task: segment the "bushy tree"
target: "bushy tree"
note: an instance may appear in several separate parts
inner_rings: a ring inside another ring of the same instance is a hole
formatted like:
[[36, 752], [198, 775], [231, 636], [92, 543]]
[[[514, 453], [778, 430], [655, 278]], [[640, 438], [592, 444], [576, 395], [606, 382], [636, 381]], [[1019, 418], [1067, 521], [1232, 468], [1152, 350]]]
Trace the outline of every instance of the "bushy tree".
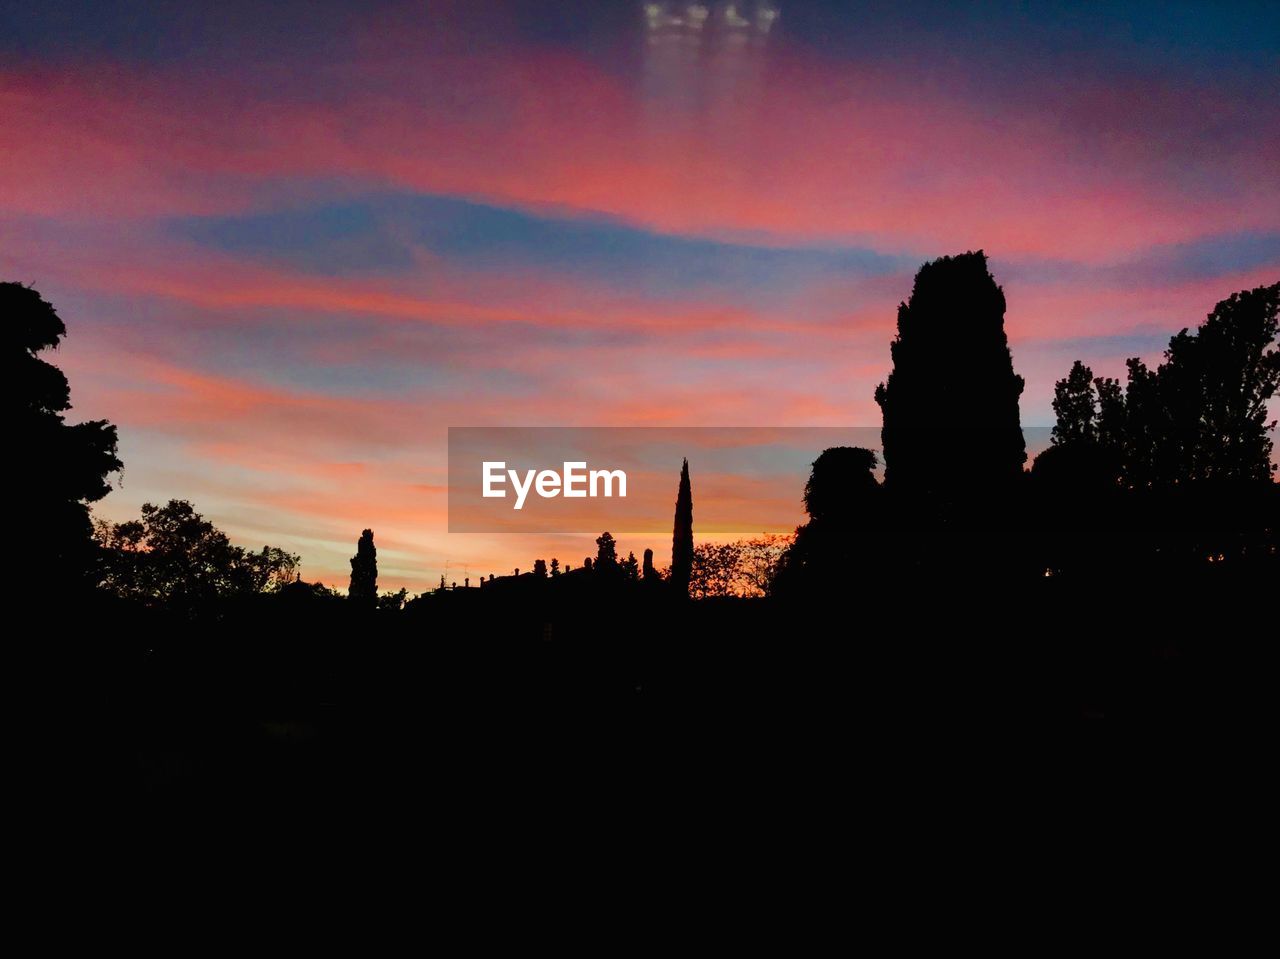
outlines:
[[1081, 443], [1092, 443], [1098, 441], [1098, 401], [1092, 370], [1077, 359], [1073, 365], [1067, 377], [1057, 382], [1052, 405], [1056, 419], [1052, 432], [1052, 441], [1058, 445]]
[[[1093, 378], [1089, 369], [1077, 360], [1067, 378], [1056, 384], [1054, 407], [1057, 418], [1053, 433], [1054, 445], [1090, 448], [1114, 455], [1126, 486], [1133, 489], [1170, 488], [1203, 481], [1245, 483], [1269, 480], [1274, 470], [1271, 435], [1276, 423], [1267, 421], [1267, 404], [1280, 386], [1280, 352], [1277, 348], [1277, 313], [1280, 308], [1280, 283], [1234, 294], [1218, 304], [1194, 334], [1184, 329], [1171, 339], [1161, 364], [1153, 371], [1137, 358], [1127, 360], [1127, 383], [1123, 391], [1116, 380]], [[1037, 461], [1037, 472], [1070, 458], [1050, 450]]]
[[185, 501], [172, 500], [162, 507], [147, 503], [142, 506], [140, 519], [114, 524], [103, 521], [97, 524], [97, 538], [102, 550], [102, 585], [123, 598], [191, 612], [209, 603], [232, 596], [276, 592], [294, 579], [300, 557], [269, 545], [256, 553], [231, 544], [227, 536]]
[[[1066, 380], [1059, 382], [1055, 407], [1054, 445], [1037, 457], [1033, 471], [1043, 510], [1055, 525], [1053, 566], [1097, 573], [1124, 563], [1182, 565], [1274, 555], [1276, 535], [1272, 422], [1267, 421], [1267, 404], [1280, 387], [1280, 352], [1277, 348], [1277, 312], [1280, 307], [1280, 284], [1237, 293], [1220, 303], [1194, 333], [1184, 329], [1172, 338], [1160, 364], [1153, 370], [1136, 357], [1127, 361], [1127, 385], [1106, 379], [1087, 379], [1087, 368], [1077, 361]], [[1099, 552], [1092, 531], [1118, 532], [1128, 554], [1117, 558], [1114, 546]], [[1079, 428], [1091, 416], [1096, 429]]]
[[386, 592], [380, 595], [377, 600], [377, 609], [381, 612], [397, 612], [403, 609], [408, 599], [407, 589], [403, 587], [395, 592]]
[[867, 512], [876, 508], [875, 499], [881, 489], [873, 473], [878, 463], [875, 452], [861, 447], [834, 447], [823, 451], [813, 463], [804, 493], [804, 507], [811, 520], [826, 523], [847, 523], [859, 517], [866, 517]]
[[689, 596], [695, 599], [735, 596], [736, 570], [739, 560], [739, 551], [736, 543], [706, 543], [697, 544], [694, 550], [692, 568], [689, 586]]
[[1280, 386], [1280, 352], [1277, 348], [1278, 312], [1280, 308], [1280, 283], [1236, 293], [1218, 304], [1194, 334], [1184, 329], [1172, 338], [1156, 375], [1167, 421], [1170, 458], [1177, 457], [1179, 480], [1261, 481], [1269, 479], [1277, 467], [1270, 461], [1273, 444], [1270, 434], [1276, 423], [1267, 421], [1267, 404]]
[[837, 447], [826, 450], [814, 461], [803, 500], [810, 521], [798, 528], [793, 539], [770, 570], [771, 591], [780, 594], [817, 593], [841, 590], [842, 585], [872, 564], [884, 564], [875, 549], [883, 522], [884, 491], [873, 473], [879, 463], [873, 451], [857, 447]]
[[606, 530], [601, 536], [596, 539], [596, 544], [598, 549], [594, 569], [601, 571], [612, 571], [617, 565], [616, 541], [614, 537]]
[[759, 597], [767, 595], [781, 559], [794, 538], [775, 534], [766, 534], [759, 537], [724, 543], [705, 543], [695, 546], [693, 568], [689, 591], [690, 596], [697, 599], [717, 597]]
[[7, 421], [15, 428], [19, 460], [7, 478], [14, 487], [16, 541], [22, 544], [23, 556], [15, 571], [24, 588], [64, 590], [90, 585], [96, 553], [88, 505], [110, 492], [109, 476], [123, 467], [117, 455], [117, 428], [102, 419], [68, 425], [63, 415], [71, 408], [69, 384], [60, 370], [37, 355], [57, 347], [67, 331], [55, 309], [35, 290], [18, 283], [0, 283], [0, 315], [6, 331], [3, 352], [9, 410]]
[[[1090, 508], [1081, 498], [1105, 491], [1117, 483], [1122, 468], [1120, 450], [1123, 443], [1124, 421], [1123, 397], [1117, 381], [1095, 378], [1089, 367], [1077, 360], [1066, 377], [1056, 383], [1053, 404], [1056, 421], [1051, 433], [1051, 447], [1040, 454], [1034, 462], [1032, 473], [1045, 495], [1058, 498], [1075, 496], [1079, 507]], [[1077, 523], [1084, 518], [1073, 509], [1070, 520]]]
[[1103, 377], [1092, 380], [1097, 394], [1096, 437], [1099, 444], [1108, 449], [1119, 451], [1124, 445], [1125, 422], [1126, 417], [1124, 391], [1117, 379]]
[[289, 553], [279, 547], [265, 546], [260, 551], [244, 550], [242, 556], [237, 560], [240, 571], [241, 582], [238, 587], [242, 591], [256, 593], [274, 593], [294, 579], [300, 559], [298, 555]]

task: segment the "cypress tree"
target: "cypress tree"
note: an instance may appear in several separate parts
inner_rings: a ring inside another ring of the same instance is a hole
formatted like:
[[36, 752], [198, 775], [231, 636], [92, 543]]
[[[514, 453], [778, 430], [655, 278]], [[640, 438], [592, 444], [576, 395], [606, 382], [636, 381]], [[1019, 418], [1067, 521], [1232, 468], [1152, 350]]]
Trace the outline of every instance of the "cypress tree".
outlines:
[[348, 595], [351, 600], [372, 605], [377, 599], [377, 571], [376, 548], [374, 544], [372, 530], [366, 529], [362, 532], [357, 548], [357, 553], [350, 561], [352, 569]]
[[675, 509], [670, 580], [677, 593], [681, 595], [687, 595], [691, 577], [694, 553], [692, 519], [692, 499], [687, 457], [683, 462]]
[[893, 371], [874, 393], [883, 414], [882, 436], [886, 487], [897, 492], [935, 494], [957, 488], [995, 494], [1020, 477], [1026, 457], [1018, 404], [1025, 382], [1014, 371], [1004, 327], [1005, 298], [988, 269], [985, 254], [981, 250], [928, 262], [918, 270], [909, 300], [899, 306], [897, 335], [891, 346]]

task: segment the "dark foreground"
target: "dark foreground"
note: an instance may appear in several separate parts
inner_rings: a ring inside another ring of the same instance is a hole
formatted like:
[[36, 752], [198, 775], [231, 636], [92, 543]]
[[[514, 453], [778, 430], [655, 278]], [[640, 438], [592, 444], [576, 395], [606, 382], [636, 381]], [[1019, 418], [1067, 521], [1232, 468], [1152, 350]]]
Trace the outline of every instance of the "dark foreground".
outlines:
[[1114, 583], [1082, 590], [1048, 580], [1027, 596], [997, 598], [991, 590], [936, 591], [927, 602], [905, 603], [885, 594], [822, 608], [758, 600], [684, 603], [622, 595], [510, 614], [477, 594], [439, 596], [402, 613], [356, 615], [344, 604], [286, 603], [275, 597], [221, 612], [216, 622], [188, 622], [109, 605], [94, 614], [117, 617], [80, 656], [92, 667], [62, 689], [76, 720], [60, 756], [93, 795], [135, 803], [265, 804], [275, 810], [374, 801], [401, 802], [473, 795], [480, 801], [524, 801], [573, 779], [591, 793], [746, 776], [766, 784], [843, 781], [885, 762], [908, 769], [915, 755], [965, 751], [993, 739], [1020, 740], [1034, 750], [1069, 729], [1100, 731], [1117, 723], [1180, 735], [1260, 722], [1269, 694], [1266, 650], [1275, 634], [1256, 614], [1272, 608], [1274, 582], [1201, 580], [1136, 587]]

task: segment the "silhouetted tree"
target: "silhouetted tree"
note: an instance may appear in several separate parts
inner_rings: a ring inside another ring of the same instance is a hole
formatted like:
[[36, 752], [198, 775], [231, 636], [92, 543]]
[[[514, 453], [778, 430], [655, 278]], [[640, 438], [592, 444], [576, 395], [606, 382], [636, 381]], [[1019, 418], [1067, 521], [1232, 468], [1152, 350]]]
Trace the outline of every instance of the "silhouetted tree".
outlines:
[[387, 592], [380, 595], [377, 599], [377, 609], [381, 612], [397, 612], [403, 609], [407, 601], [408, 596], [407, 589], [402, 587], [398, 592]]
[[[1107, 532], [1115, 521], [1121, 464], [1117, 446], [1111, 441], [1104, 443], [1101, 437], [1116, 426], [1115, 396], [1119, 388], [1114, 381], [1095, 379], [1089, 367], [1076, 360], [1067, 377], [1056, 383], [1053, 407], [1057, 419], [1051, 435], [1052, 445], [1037, 456], [1030, 471], [1036, 495], [1034, 516], [1028, 520], [1036, 525], [1035, 565], [1052, 575], [1073, 574], [1120, 559], [1116, 544], [1108, 542], [1102, 550], [1099, 534]], [[1099, 393], [1108, 397], [1107, 417], [1103, 416]]]
[[843, 583], [862, 577], [874, 566], [884, 566], [878, 548], [882, 524], [883, 490], [873, 474], [878, 461], [873, 451], [857, 447], [837, 447], [826, 450], [814, 461], [804, 494], [804, 506], [810, 517], [809, 523], [798, 528], [793, 541], [767, 569], [771, 582], [770, 591], [782, 595], [830, 593], [833, 597], [844, 593]]
[[1116, 380], [1092, 379], [1089, 369], [1077, 360], [1067, 378], [1056, 385], [1054, 407], [1057, 419], [1053, 434], [1055, 446], [1096, 444], [1116, 452], [1128, 487], [1136, 489], [1177, 486], [1198, 481], [1265, 481], [1273, 474], [1271, 431], [1275, 424], [1267, 422], [1267, 404], [1280, 386], [1280, 350], [1276, 350], [1280, 283], [1234, 294], [1218, 304], [1194, 335], [1185, 329], [1172, 338], [1160, 366], [1154, 372], [1136, 357], [1127, 361], [1128, 379], [1123, 393]]
[[269, 593], [276, 592], [295, 578], [300, 557], [277, 547], [265, 546], [260, 551], [242, 550], [236, 560], [236, 588], [241, 591], [255, 593]]
[[695, 599], [732, 596], [739, 595], [736, 576], [740, 551], [737, 543], [707, 543], [695, 545], [688, 595]]
[[617, 566], [616, 542], [610, 532], [606, 531], [596, 539], [598, 549], [594, 568], [599, 571], [609, 571]]
[[1018, 403], [1025, 382], [1015, 374], [1004, 328], [1005, 297], [988, 270], [985, 254], [981, 251], [940, 258], [920, 267], [909, 300], [899, 306], [897, 335], [891, 346], [893, 369], [887, 380], [874, 391], [882, 412], [886, 486], [898, 492], [936, 494], [960, 487], [988, 493], [1003, 489], [1020, 477], [1026, 457]]
[[6, 422], [11, 426], [20, 458], [7, 478], [15, 488], [12, 539], [22, 545], [22, 557], [14, 572], [24, 589], [66, 590], [89, 585], [95, 554], [93, 529], [87, 504], [99, 500], [110, 491], [109, 475], [123, 468], [117, 456], [117, 429], [104, 420], [67, 424], [63, 414], [71, 408], [69, 385], [61, 371], [36, 354], [57, 347], [67, 330], [54, 308], [33, 289], [15, 282], [0, 283], [0, 316], [7, 330], [4, 357], [9, 408]]
[[643, 560], [642, 575], [644, 580], [649, 581], [653, 581], [657, 579], [658, 575], [653, 563], [653, 550], [650, 548], [646, 548], [643, 555]]
[[553, 557], [550, 563], [550, 575], [555, 578], [561, 574], [560, 565], [557, 558]]
[[305, 605], [310, 605], [316, 602], [332, 603], [345, 601], [345, 595], [341, 592], [318, 582], [313, 583], [305, 582], [298, 576], [294, 581], [287, 583], [279, 588], [278, 592], [283, 599], [292, 606]]
[[1098, 505], [1091, 500], [1116, 484], [1122, 468], [1119, 437], [1123, 432], [1123, 400], [1117, 381], [1094, 378], [1091, 368], [1076, 360], [1067, 377], [1056, 382], [1053, 404], [1056, 421], [1051, 433], [1051, 447], [1038, 455], [1031, 470], [1043, 494], [1057, 499], [1067, 497], [1075, 500], [1061, 517], [1073, 526], [1091, 517], [1087, 514]]
[[535, 560], [533, 568], [534, 575], [539, 578], [546, 578], [548, 574], [547, 565], [544, 559], [539, 558]]
[[627, 559], [620, 564], [622, 573], [626, 579], [633, 581], [638, 580], [639, 576], [639, 564], [633, 552], [629, 552]]
[[693, 534], [692, 501], [688, 462], [686, 457], [683, 461], [674, 516], [672, 558], [669, 579], [670, 584], [678, 595], [687, 595], [691, 578], [694, 553]]
[[374, 605], [377, 597], [377, 569], [376, 550], [373, 531], [365, 528], [358, 542], [356, 555], [350, 560], [351, 574], [348, 595], [349, 599], [363, 604]]
[[1167, 456], [1165, 437], [1168, 433], [1167, 418], [1160, 395], [1156, 373], [1137, 357], [1126, 360], [1127, 380], [1122, 403], [1120, 444], [1125, 484], [1130, 488], [1145, 489], [1158, 484], [1158, 477], [1170, 473], [1170, 465], [1160, 461]]
[[1073, 365], [1067, 377], [1056, 383], [1052, 406], [1057, 420], [1052, 430], [1052, 441], [1059, 446], [1080, 443], [1095, 443], [1098, 439], [1098, 402], [1092, 371], [1077, 359]]
[[695, 547], [693, 569], [689, 591], [691, 596], [698, 599], [717, 597], [761, 597], [767, 595], [775, 577], [778, 565], [792, 541], [791, 536], [765, 535], [760, 537], [719, 544], [703, 543]]
[[881, 490], [873, 472], [877, 465], [877, 457], [873, 451], [857, 447], [835, 447], [824, 450], [813, 463], [804, 493], [804, 507], [811, 520], [835, 524], [847, 523], [878, 507], [874, 499]]
[[172, 500], [163, 507], [144, 503], [140, 519], [117, 524], [98, 522], [97, 535], [103, 558], [103, 586], [118, 596], [188, 612], [227, 596], [278, 591], [294, 581], [299, 557], [278, 548], [267, 546], [257, 553], [232, 545], [227, 536], [185, 501]]
[[[1096, 537], [1085, 537], [1080, 531], [1095, 528], [1119, 534], [1111, 538], [1141, 552], [1119, 560], [1140, 565], [1200, 562], [1264, 554], [1274, 547], [1274, 511], [1272, 445], [1266, 407], [1280, 385], [1280, 350], [1276, 350], [1280, 284], [1237, 293], [1218, 304], [1194, 335], [1185, 329], [1171, 339], [1162, 363], [1153, 371], [1137, 358], [1127, 360], [1127, 383], [1123, 391], [1116, 380], [1089, 378], [1089, 370], [1078, 361], [1056, 391], [1054, 445], [1037, 457], [1032, 472], [1042, 503], [1057, 514], [1058, 555], [1049, 566], [1103, 572], [1107, 559], [1116, 555], [1114, 544], [1098, 550]], [[1122, 508], [1115, 498], [1117, 486], [1130, 492]]]
[[1126, 416], [1124, 392], [1118, 380], [1111, 378], [1095, 378], [1093, 382], [1097, 395], [1096, 436], [1099, 443], [1103, 446], [1114, 451], [1119, 456], [1124, 444], [1125, 422]]
[[744, 595], [753, 596], [769, 595], [784, 557], [795, 540], [795, 534], [764, 534], [741, 542], [742, 556], [738, 573], [739, 579], [744, 585]]
[[1159, 391], [1167, 416], [1170, 435], [1165, 440], [1173, 446], [1167, 458], [1177, 462], [1176, 480], [1267, 481], [1277, 467], [1270, 461], [1273, 444], [1268, 434], [1275, 424], [1267, 422], [1267, 404], [1280, 386], [1280, 350], [1276, 350], [1280, 288], [1279, 283], [1236, 293], [1219, 303], [1193, 335], [1185, 329], [1172, 338], [1157, 373]]
[[1066, 444], [1051, 445], [1036, 457], [1031, 473], [1041, 494], [1081, 498], [1090, 492], [1102, 491], [1118, 483], [1120, 464], [1113, 450], [1096, 441], [1079, 441]]

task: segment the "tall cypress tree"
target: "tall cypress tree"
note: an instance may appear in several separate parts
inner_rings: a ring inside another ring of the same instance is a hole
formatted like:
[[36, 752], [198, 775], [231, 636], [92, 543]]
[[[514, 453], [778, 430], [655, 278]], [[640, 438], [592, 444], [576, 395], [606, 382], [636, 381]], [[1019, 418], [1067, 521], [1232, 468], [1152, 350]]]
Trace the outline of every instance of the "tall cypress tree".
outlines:
[[1026, 456], [1018, 405], [1025, 381], [1015, 374], [1004, 328], [1005, 298], [988, 269], [984, 252], [975, 251], [926, 263], [918, 270], [910, 299], [899, 306], [897, 335], [891, 346], [893, 371], [874, 393], [883, 413], [882, 436], [886, 487], [897, 492], [935, 494], [959, 488], [996, 494], [1021, 475]]
[[357, 553], [351, 560], [351, 576], [348, 595], [351, 600], [371, 605], [377, 600], [377, 570], [376, 549], [373, 539], [373, 531], [365, 528], [358, 542]]
[[687, 595], [691, 577], [694, 553], [692, 519], [692, 499], [687, 457], [683, 462], [675, 510], [673, 534], [672, 559], [670, 574], [670, 582], [678, 594]]

